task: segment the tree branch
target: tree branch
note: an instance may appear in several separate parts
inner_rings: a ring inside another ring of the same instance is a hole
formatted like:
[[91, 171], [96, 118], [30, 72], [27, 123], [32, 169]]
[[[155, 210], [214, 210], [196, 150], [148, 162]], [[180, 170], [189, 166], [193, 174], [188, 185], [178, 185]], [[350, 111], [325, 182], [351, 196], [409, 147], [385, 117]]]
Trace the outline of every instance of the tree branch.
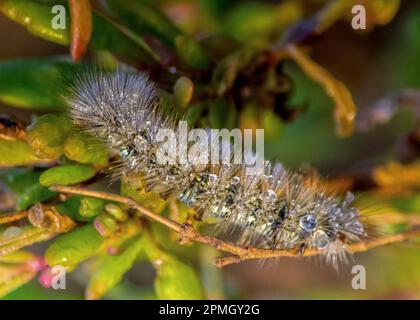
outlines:
[[[75, 187], [59, 186], [54, 186], [49, 189], [55, 192], [93, 197], [125, 204], [131, 208], [136, 210], [150, 219], [160, 223], [179, 234], [180, 238], [180, 244], [185, 244], [191, 242], [201, 243], [231, 254], [230, 256], [216, 258], [215, 263], [217, 267], [222, 267], [247, 260], [264, 259], [283, 257], [301, 257], [314, 256], [322, 253], [322, 251], [312, 248], [307, 249], [303, 254], [299, 251], [294, 249], [262, 249], [251, 247], [241, 247], [229, 242], [213, 237], [201, 234], [189, 224], [182, 224], [163, 216], [158, 215], [145, 208], [130, 198], [118, 195]], [[360, 242], [349, 245], [346, 249], [352, 253], [361, 252], [381, 246], [394, 243], [402, 242], [415, 237], [420, 236], [420, 228], [414, 228], [406, 232], [381, 238], [366, 242]]]
[[0, 224], [4, 224], [17, 221], [26, 218], [28, 215], [28, 211], [24, 210], [25, 211], [21, 211], [10, 213], [8, 213], [0, 215]]

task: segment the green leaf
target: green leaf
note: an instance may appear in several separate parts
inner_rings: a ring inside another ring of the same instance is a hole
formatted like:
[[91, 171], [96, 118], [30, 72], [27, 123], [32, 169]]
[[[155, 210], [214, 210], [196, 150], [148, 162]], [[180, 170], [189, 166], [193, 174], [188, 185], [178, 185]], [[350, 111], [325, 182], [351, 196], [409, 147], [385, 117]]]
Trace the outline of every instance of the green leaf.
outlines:
[[27, 188], [37, 183], [38, 183], [41, 172], [34, 172], [26, 169], [18, 168], [16, 169], [10, 169], [2, 176], [2, 180], [7, 186], [11, 191], [18, 195], [22, 194], [25, 190]]
[[[27, 0], [4, 0], [0, 2], [0, 11], [2, 12], [12, 20], [26, 27], [29, 31], [35, 35], [50, 41], [63, 45], [68, 46], [70, 42], [70, 16], [68, 8], [66, 6], [66, 29], [53, 29], [51, 24], [54, 15], [51, 11], [52, 5], [47, 3], [43, 3]], [[153, 63], [157, 62], [157, 57], [144, 41], [133, 36], [119, 27], [114, 23], [98, 14], [94, 14], [92, 36], [88, 47], [98, 50], [108, 50], [115, 54], [120, 55], [126, 58], [147, 63]]]
[[[142, 185], [141, 178], [131, 177], [131, 179], [135, 180], [139, 180], [128, 183], [123, 181], [121, 185], [121, 195], [126, 196], [131, 198], [143, 206], [151, 210], [156, 213], [160, 213], [166, 205], [166, 201], [162, 199], [158, 193], [153, 191], [147, 192], [144, 190], [144, 186]], [[139, 186], [134, 186], [134, 183], [139, 184]]]
[[140, 0], [105, 0], [109, 13], [116, 17], [122, 23], [141, 36], [146, 35], [150, 35], [155, 36], [171, 48], [176, 48], [177, 53], [185, 64], [194, 68], [201, 69], [206, 69], [209, 65], [209, 61], [206, 55], [197, 41], [191, 37], [186, 35], [167, 17], [153, 5]]
[[71, 185], [79, 183], [88, 180], [93, 177], [96, 173], [95, 169], [89, 166], [77, 165], [64, 165], [62, 166], [55, 167], [47, 170], [42, 173], [39, 180], [41, 185], [49, 187], [56, 184], [61, 185]]
[[105, 203], [103, 200], [94, 198], [77, 196], [71, 196], [63, 202], [57, 205], [56, 208], [60, 214], [68, 216], [77, 221], [86, 222], [92, 221], [93, 219], [104, 211]]
[[16, 264], [28, 262], [32, 261], [36, 261], [37, 257], [33, 254], [28, 251], [20, 250], [21, 251], [16, 251], [12, 253], [2, 256], [0, 256], [0, 263]]
[[93, 276], [90, 280], [86, 292], [86, 298], [91, 300], [94, 299], [99, 299], [107, 292], [118, 284], [121, 280], [124, 274], [131, 269], [137, 257], [140, 253], [143, 247], [142, 237], [137, 237], [130, 242], [121, 253], [112, 256], [110, 255], [106, 256], [98, 271]]
[[101, 236], [105, 237], [109, 237], [113, 234], [118, 230], [119, 226], [115, 218], [107, 213], [105, 213], [96, 217], [93, 223], [96, 229]]
[[3, 176], [2, 175], [2, 180], [11, 191], [18, 197], [17, 202], [17, 210], [23, 210], [34, 204], [44, 201], [56, 195], [57, 194], [40, 185], [38, 181], [41, 173], [39, 172], [35, 172], [22, 169], [16, 169], [10, 170]]
[[57, 159], [64, 153], [64, 144], [65, 140], [72, 130], [72, 123], [69, 118], [62, 114], [47, 114], [36, 119], [31, 125], [27, 127], [27, 134], [26, 139], [31, 147], [35, 155], [41, 158], [50, 159]]
[[204, 295], [201, 283], [194, 269], [190, 266], [182, 262], [174, 256], [162, 251], [148, 234], [144, 234], [144, 248], [147, 256], [154, 266], [157, 273], [154, 284], [157, 297], [163, 300], [180, 300], [203, 299]]
[[187, 77], [183, 76], [179, 78], [178, 78], [174, 85], [173, 90], [174, 101], [178, 108], [186, 108], [190, 102], [193, 95], [194, 87], [194, 85], [191, 79]]
[[[0, 11], [2, 12], [11, 19], [24, 26], [32, 33], [45, 39], [60, 44], [65, 45], [69, 45], [69, 28], [64, 29], [55, 29], [51, 26], [53, 15], [51, 11], [53, 5], [44, 4], [28, 0], [4, 0], [0, 2]], [[67, 21], [66, 28], [69, 24]]]
[[16, 107], [34, 110], [44, 111], [63, 110], [65, 106], [62, 95], [62, 90], [66, 87], [64, 75], [71, 81], [72, 77], [80, 67], [74, 64], [69, 63], [52, 59], [18, 59], [14, 60], [0, 62], [0, 101], [6, 104]]
[[31, 225], [27, 225], [20, 227], [12, 226], [8, 228], [0, 234], [0, 255], [6, 255], [14, 252], [24, 247], [29, 246], [35, 243], [41, 242], [49, 239], [54, 236], [54, 233], [49, 231], [48, 229], [35, 227]]
[[105, 205], [105, 209], [108, 214], [117, 221], [120, 222], [124, 222], [127, 220], [128, 216], [127, 216], [126, 212], [123, 211], [121, 207], [117, 205], [112, 203], [109, 203]]
[[155, 288], [157, 297], [162, 300], [170, 299], [171, 300], [180, 300], [203, 299], [203, 294], [201, 284], [193, 268], [186, 264], [171, 256], [164, 256], [157, 267], [158, 274], [155, 280]]
[[72, 160], [82, 163], [91, 163], [101, 165], [106, 165], [108, 162], [108, 155], [106, 147], [101, 143], [89, 135], [85, 133], [81, 132], [74, 132], [66, 139], [64, 147], [64, 153], [66, 157]]
[[82, 217], [91, 218], [98, 216], [102, 213], [104, 212], [106, 203], [104, 200], [90, 197], [84, 197], [81, 199], [79, 213]]
[[248, 44], [251, 42], [267, 42], [280, 37], [286, 26], [296, 21], [301, 16], [302, 12], [301, 4], [297, 1], [286, 1], [277, 5], [272, 5], [267, 3], [255, 2], [249, 2], [243, 3], [228, 11], [222, 24], [222, 28], [225, 33], [242, 42]]
[[28, 266], [24, 265], [4, 265], [0, 264], [0, 297], [2, 297], [8, 293], [14, 290], [33, 279], [37, 275], [37, 270]]
[[262, 116], [262, 123], [264, 130], [264, 134], [266, 141], [270, 141], [269, 142], [273, 141], [274, 142], [280, 138], [283, 131], [283, 124], [279, 118], [279, 117], [274, 114], [271, 110], [264, 110]]
[[379, 25], [385, 25], [392, 21], [398, 12], [401, 5], [401, 0], [372, 0], [367, 4], [371, 7], [374, 22]]
[[56, 206], [57, 211], [61, 214], [64, 215], [68, 216], [73, 219], [77, 221], [90, 221], [85, 219], [85, 218], [80, 216], [79, 211], [80, 207], [80, 203], [81, 197], [79, 196], [71, 196], [61, 203]]
[[17, 209], [20, 210], [24, 210], [28, 208], [30, 206], [35, 204], [49, 199], [55, 196], [56, 194], [57, 193], [51, 191], [47, 188], [43, 186], [38, 183], [35, 184], [27, 188], [18, 198], [17, 205]]
[[93, 18], [93, 23], [92, 38], [89, 47], [98, 50], [107, 50], [117, 55], [134, 62], [142, 62], [148, 64], [154, 64], [158, 63], [160, 59], [158, 54], [153, 51], [146, 43], [143, 39], [139, 37], [127, 30], [104, 17], [94, 13]]
[[91, 223], [90, 223], [60, 236], [49, 246], [45, 253], [45, 260], [50, 266], [61, 265], [65, 267], [72, 267], [94, 255], [99, 251], [104, 242], [104, 238], [102, 238]]
[[166, 44], [173, 47], [175, 46], [175, 38], [183, 33], [172, 22], [169, 18], [164, 15], [159, 9], [152, 5], [141, 0], [106, 0], [105, 2], [108, 12], [113, 15], [132, 30], [140, 35], [152, 35], [156, 36]]
[[28, 144], [24, 141], [17, 140], [13, 141], [0, 140], [0, 167], [10, 167], [24, 165], [29, 165], [44, 162], [35, 156], [32, 151]]

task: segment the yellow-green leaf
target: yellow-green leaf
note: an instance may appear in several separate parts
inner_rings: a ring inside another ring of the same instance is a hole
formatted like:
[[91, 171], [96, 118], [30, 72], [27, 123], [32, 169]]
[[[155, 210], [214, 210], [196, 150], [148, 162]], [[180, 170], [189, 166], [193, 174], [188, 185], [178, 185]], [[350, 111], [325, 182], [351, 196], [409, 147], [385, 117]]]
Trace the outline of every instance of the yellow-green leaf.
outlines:
[[137, 237], [130, 241], [123, 251], [115, 255], [110, 255], [106, 256], [98, 271], [93, 276], [90, 280], [86, 292], [86, 298], [91, 300], [94, 299], [99, 299], [107, 292], [119, 283], [126, 272], [130, 270], [143, 247], [143, 242], [141, 237]]
[[47, 114], [36, 119], [31, 125], [27, 127], [27, 132], [26, 139], [36, 156], [46, 159], [56, 159], [62, 155], [64, 151], [64, 142], [66, 138], [70, 133], [72, 129], [72, 125], [71, 120], [64, 115], [60, 114]]
[[49, 246], [45, 253], [45, 260], [50, 266], [59, 265], [66, 267], [72, 267], [94, 255], [99, 251], [104, 242], [104, 238], [101, 237], [92, 224], [87, 224], [60, 236]]
[[39, 180], [41, 185], [49, 187], [56, 184], [61, 185], [71, 185], [83, 182], [95, 176], [96, 172], [94, 168], [88, 166], [78, 165], [65, 165], [56, 167], [47, 170], [42, 173]]

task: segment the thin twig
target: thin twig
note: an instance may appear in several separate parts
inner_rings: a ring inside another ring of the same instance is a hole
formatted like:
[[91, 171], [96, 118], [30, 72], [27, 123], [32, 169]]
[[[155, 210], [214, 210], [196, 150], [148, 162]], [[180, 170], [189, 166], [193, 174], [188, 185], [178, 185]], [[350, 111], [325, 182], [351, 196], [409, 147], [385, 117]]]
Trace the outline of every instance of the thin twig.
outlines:
[[74, 187], [58, 186], [53, 186], [49, 189], [55, 192], [60, 192], [68, 194], [80, 195], [93, 197], [120, 203], [125, 204], [134, 209], [135, 209], [147, 217], [160, 223], [165, 225], [174, 231], [180, 233], [182, 229], [182, 225], [179, 223], [163, 216], [158, 215], [147, 209], [143, 207], [133, 200], [133, 199], [109, 193], [102, 192]]
[[[316, 249], [308, 249], [302, 254], [296, 251], [278, 250], [269, 250], [249, 248], [247, 253], [243, 255], [230, 256], [217, 258], [215, 263], [219, 267], [223, 267], [232, 264], [238, 263], [246, 260], [265, 259], [280, 257], [305, 257], [318, 255], [323, 252]], [[402, 233], [381, 238], [366, 242], [360, 242], [347, 246], [347, 251], [351, 253], [363, 252], [378, 247], [390, 244], [402, 242], [415, 237], [420, 236], [420, 228], [416, 228]]]
[[[226, 241], [199, 233], [189, 224], [181, 224], [168, 218], [158, 215], [143, 207], [133, 200], [133, 199], [113, 194], [74, 187], [58, 186], [54, 186], [50, 188], [52, 191], [70, 194], [88, 196], [116, 202], [124, 204], [138, 211], [147, 217], [155, 221], [163, 224], [180, 235], [180, 243], [183, 244], [190, 242], [194, 242], [201, 243], [231, 254], [231, 256], [217, 258], [215, 262], [216, 266], [221, 267], [247, 260], [275, 258], [280, 257], [302, 257], [318, 255], [323, 251], [311, 248], [307, 249], [303, 254], [299, 251], [294, 249], [277, 249], [273, 250], [248, 247], [241, 247]], [[420, 235], [420, 228], [404, 232], [399, 234], [381, 238], [372, 241], [356, 243], [348, 246], [347, 250], [353, 253], [366, 251], [370, 249], [389, 244], [401, 242], [415, 237]]]
[[0, 224], [4, 224], [20, 220], [27, 217], [28, 216], [28, 212], [25, 210], [23, 211], [21, 211], [10, 213], [0, 215]]

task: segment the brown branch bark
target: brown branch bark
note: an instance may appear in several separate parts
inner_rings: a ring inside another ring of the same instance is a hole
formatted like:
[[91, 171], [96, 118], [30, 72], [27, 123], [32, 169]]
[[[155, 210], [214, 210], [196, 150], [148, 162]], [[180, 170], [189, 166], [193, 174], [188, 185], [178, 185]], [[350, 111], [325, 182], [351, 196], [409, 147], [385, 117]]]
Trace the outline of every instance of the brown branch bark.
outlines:
[[17, 221], [27, 217], [28, 215], [28, 211], [24, 210], [25, 211], [22, 211], [10, 213], [0, 215], [0, 224], [4, 224]]
[[[284, 250], [280, 249], [271, 250], [251, 247], [241, 247], [229, 242], [213, 237], [202, 234], [196, 230], [189, 224], [182, 224], [165, 217], [156, 214], [142, 206], [130, 198], [125, 197], [118, 195], [79, 188], [75, 187], [56, 186], [49, 188], [53, 191], [68, 194], [80, 195], [93, 197], [125, 204], [149, 218], [166, 226], [180, 235], [180, 244], [185, 244], [189, 242], [195, 242], [210, 246], [217, 249], [231, 254], [230, 256], [217, 258], [215, 261], [216, 266], [221, 267], [247, 260], [264, 259], [283, 257], [304, 257], [317, 255], [323, 252], [316, 249], [307, 249], [302, 255], [299, 250], [289, 249]], [[352, 253], [361, 252], [384, 245], [401, 242], [415, 237], [420, 236], [420, 228], [412, 228], [414, 229], [402, 233], [381, 238], [366, 242], [359, 242], [348, 246], [347, 250]]]

